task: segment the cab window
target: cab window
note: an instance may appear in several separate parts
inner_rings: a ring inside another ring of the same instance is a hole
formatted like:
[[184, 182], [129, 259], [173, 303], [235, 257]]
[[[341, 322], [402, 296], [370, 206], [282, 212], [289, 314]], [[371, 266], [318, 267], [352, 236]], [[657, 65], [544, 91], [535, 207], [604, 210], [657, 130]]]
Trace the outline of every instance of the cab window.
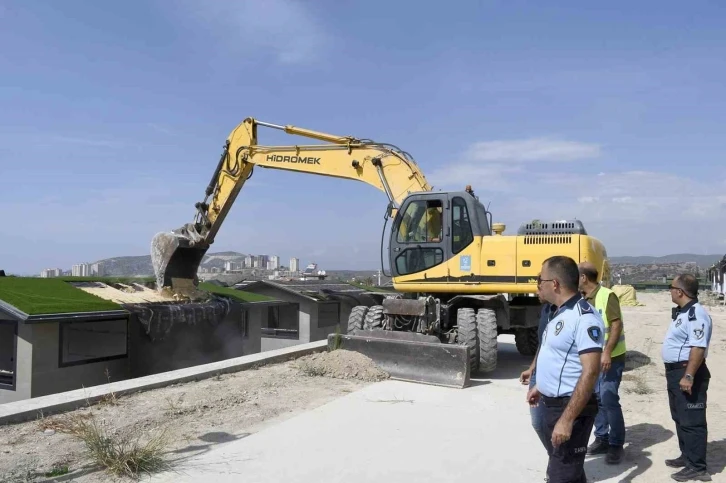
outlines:
[[459, 196], [452, 199], [452, 251], [454, 254], [458, 253], [468, 246], [473, 240], [473, 235], [468, 212], [465, 200]]
[[409, 203], [402, 217], [397, 236], [397, 242], [402, 243], [436, 243], [441, 242], [443, 234], [443, 206], [441, 200], [416, 200]]

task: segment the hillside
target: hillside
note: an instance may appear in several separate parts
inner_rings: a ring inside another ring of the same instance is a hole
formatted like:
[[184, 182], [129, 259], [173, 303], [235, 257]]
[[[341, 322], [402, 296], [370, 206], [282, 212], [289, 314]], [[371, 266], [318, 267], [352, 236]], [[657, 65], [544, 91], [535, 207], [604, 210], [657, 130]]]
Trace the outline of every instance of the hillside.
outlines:
[[699, 277], [705, 276], [705, 269], [699, 266], [694, 262], [681, 262], [679, 263], [674, 263], [612, 264], [611, 271], [614, 283], [618, 283], [619, 277], [623, 284], [658, 281], [662, 282], [670, 280], [677, 274], [686, 273], [691, 273]]
[[661, 264], [685, 263], [689, 262], [693, 263], [702, 268], [707, 268], [723, 258], [723, 254], [704, 255], [694, 254], [683, 253], [679, 254], [674, 254], [657, 257], [651, 256], [626, 256], [610, 257], [611, 264], [626, 265]]
[[[118, 276], [122, 277], [139, 276], [153, 276], [153, 269], [150, 256], [123, 256], [96, 261], [96, 263], [103, 264], [106, 276]], [[206, 254], [202, 262], [201, 266], [205, 268], [216, 268], [223, 269], [226, 261], [241, 262], [245, 259], [245, 255], [237, 252], [228, 251], [226, 252], [210, 253]]]
[[[633, 282], [659, 279], [664, 276], [671, 277], [676, 273], [684, 271], [695, 271], [695, 268], [706, 269], [722, 258], [724, 254], [704, 255], [682, 253], [657, 257], [651, 256], [622, 256], [610, 258], [613, 273], [621, 272], [623, 276], [623, 282]], [[132, 276], [153, 276], [153, 270], [150, 256], [124, 256], [97, 261], [104, 264], [107, 276], [127, 277]], [[241, 262], [245, 259], [245, 254], [233, 251], [209, 253], [203, 259], [201, 266], [208, 269], [214, 268], [223, 269], [226, 261]], [[332, 279], [349, 280], [353, 278], [360, 279], [372, 278], [377, 281], [377, 269], [357, 271], [342, 269], [336, 270], [327, 270], [328, 277]], [[388, 277], [382, 277], [382, 282], [388, 282]]]

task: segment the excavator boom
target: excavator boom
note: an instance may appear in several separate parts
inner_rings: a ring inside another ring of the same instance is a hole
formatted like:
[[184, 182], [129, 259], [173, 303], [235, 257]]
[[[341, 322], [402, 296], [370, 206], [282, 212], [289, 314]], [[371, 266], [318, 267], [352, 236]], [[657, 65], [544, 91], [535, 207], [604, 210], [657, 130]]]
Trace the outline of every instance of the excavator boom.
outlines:
[[[398, 209], [402, 200], [412, 192], [431, 191], [431, 187], [411, 156], [392, 145], [346, 136], [333, 135], [293, 126], [283, 126], [259, 121], [253, 118], [247, 118], [233, 130], [226, 141], [222, 155], [205, 192], [204, 200], [196, 204], [197, 212], [194, 221], [170, 232], [158, 233], [152, 240], [151, 254], [158, 290], [168, 286], [175, 292], [185, 293], [195, 288], [197, 271], [206, 252], [212, 243], [240, 191], [256, 166], [362, 181], [386, 192], [392, 211]], [[269, 146], [259, 145], [257, 131], [260, 126], [281, 130], [286, 133], [323, 141], [323, 144]]]

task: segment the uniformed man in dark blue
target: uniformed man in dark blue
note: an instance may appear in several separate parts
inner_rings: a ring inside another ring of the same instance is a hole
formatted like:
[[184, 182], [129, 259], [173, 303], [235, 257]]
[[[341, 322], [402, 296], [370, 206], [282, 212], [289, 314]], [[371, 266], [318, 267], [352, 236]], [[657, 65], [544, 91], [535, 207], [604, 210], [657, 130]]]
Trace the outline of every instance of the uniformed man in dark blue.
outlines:
[[706, 418], [707, 396], [710, 374], [706, 362], [712, 331], [712, 319], [698, 300], [699, 281], [692, 274], [685, 274], [675, 277], [670, 286], [671, 300], [678, 306], [673, 309], [672, 319], [662, 347], [662, 357], [665, 364], [665, 372], [670, 409], [675, 426], [681, 455], [665, 462], [667, 466], [683, 469], [670, 476], [677, 481], [712, 481], [706, 465], [707, 433], [707, 422]]
[[549, 456], [547, 476], [550, 483], [583, 483], [587, 481], [584, 469], [584, 464], [589, 438], [598, 409], [595, 387], [600, 371], [601, 357], [604, 341], [604, 321], [591, 304], [583, 299], [579, 291], [579, 271], [577, 263], [573, 259], [563, 256], [554, 256], [544, 262], [538, 283], [541, 297], [557, 307], [546, 327], [536, 361], [536, 386], [529, 390], [527, 397], [530, 406], [536, 405], [542, 398], [544, 402], [545, 434], [550, 439], [553, 449]]

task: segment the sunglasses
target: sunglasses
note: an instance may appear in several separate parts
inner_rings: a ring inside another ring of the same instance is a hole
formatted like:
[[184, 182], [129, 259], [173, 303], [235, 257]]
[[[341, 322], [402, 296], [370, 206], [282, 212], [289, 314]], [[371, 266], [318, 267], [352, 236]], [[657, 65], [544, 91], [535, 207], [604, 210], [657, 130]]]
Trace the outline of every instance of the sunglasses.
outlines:
[[540, 274], [539, 276], [538, 274], [536, 281], [537, 279], [537, 285], [539, 286], [544, 282], [552, 282], [555, 280], [553, 279], [542, 279]]

